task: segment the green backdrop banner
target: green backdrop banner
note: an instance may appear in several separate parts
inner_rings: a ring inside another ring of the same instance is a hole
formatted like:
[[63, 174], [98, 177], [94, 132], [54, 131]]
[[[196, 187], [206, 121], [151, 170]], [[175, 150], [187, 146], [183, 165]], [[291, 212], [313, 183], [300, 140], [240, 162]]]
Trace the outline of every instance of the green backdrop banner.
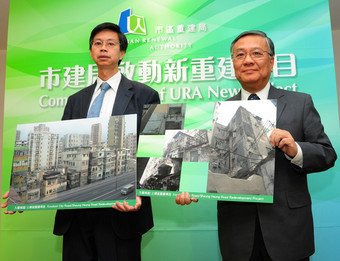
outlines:
[[[276, 46], [276, 61], [271, 80], [276, 87], [311, 94], [332, 142], [339, 154], [340, 148], [338, 107], [328, 0], [322, 0], [254, 0], [195, 0], [132, 1], [100, 0], [96, 2], [76, 0], [68, 1], [10, 0], [10, 9], [6, 74], [2, 183], [4, 192], [8, 189], [16, 127], [18, 123], [42, 122], [60, 120], [67, 96], [92, 83], [98, 71], [90, 58], [88, 38], [91, 30], [97, 24], [107, 21], [118, 23], [127, 35], [129, 42], [127, 53], [120, 67], [121, 72], [129, 78], [142, 82], [159, 91], [163, 103], [191, 103], [224, 100], [235, 94], [240, 87], [235, 77], [230, 58], [229, 46], [234, 37], [244, 30], [257, 29], [265, 31], [273, 40]], [[143, 260], [220, 260], [216, 227], [216, 204], [211, 201], [204, 201], [188, 207], [180, 207], [168, 199], [153, 199], [155, 228], [145, 235], [143, 243]], [[7, 216], [1, 215], [0, 233], [1, 259], [26, 260], [60, 260], [61, 250], [61, 239], [52, 235], [54, 211], [40, 211]], [[309, 185], [313, 200], [316, 238], [316, 253], [311, 260], [339, 260], [340, 209], [339, 178], [339, 164], [328, 172], [309, 176]]]

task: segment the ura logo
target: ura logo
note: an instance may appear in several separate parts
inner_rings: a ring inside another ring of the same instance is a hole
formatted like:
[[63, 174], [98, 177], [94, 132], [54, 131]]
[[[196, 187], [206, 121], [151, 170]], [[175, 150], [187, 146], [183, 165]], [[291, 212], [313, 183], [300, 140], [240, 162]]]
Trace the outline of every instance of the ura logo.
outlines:
[[125, 10], [120, 13], [119, 22], [119, 26], [121, 30], [124, 34], [133, 34], [146, 35], [146, 29], [145, 18], [142, 16], [132, 14], [131, 8]]

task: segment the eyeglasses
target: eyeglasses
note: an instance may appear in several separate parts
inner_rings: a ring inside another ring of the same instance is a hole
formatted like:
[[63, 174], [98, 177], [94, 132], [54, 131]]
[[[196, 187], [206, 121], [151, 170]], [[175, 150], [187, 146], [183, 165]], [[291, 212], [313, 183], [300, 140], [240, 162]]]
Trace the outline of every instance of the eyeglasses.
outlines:
[[238, 61], [243, 61], [246, 57], [249, 54], [252, 59], [255, 60], [260, 60], [264, 58], [266, 52], [269, 56], [273, 56], [270, 52], [260, 49], [254, 49], [249, 52], [247, 52], [243, 50], [239, 50], [234, 53], [232, 53], [232, 58]]
[[115, 46], [119, 46], [120, 44], [120, 42], [112, 41], [113, 40], [104, 41], [100, 40], [96, 40], [92, 42], [92, 46], [97, 47], [95, 48], [99, 48], [103, 47], [104, 43], [108, 48], [112, 48], [111, 49], [115, 47]]

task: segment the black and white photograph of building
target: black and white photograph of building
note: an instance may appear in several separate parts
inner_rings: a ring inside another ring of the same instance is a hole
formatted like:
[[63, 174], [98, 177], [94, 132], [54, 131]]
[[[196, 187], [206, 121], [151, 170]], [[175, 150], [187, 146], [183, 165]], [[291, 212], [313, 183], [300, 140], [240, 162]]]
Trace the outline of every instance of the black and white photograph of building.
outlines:
[[139, 158], [138, 165], [145, 165], [137, 171], [142, 173], [139, 183], [139, 187], [142, 189], [153, 190], [159, 190], [178, 191], [179, 189], [182, 162], [187, 161], [196, 162], [209, 160], [209, 147], [208, 130], [166, 130], [165, 133], [166, 141], [164, 145], [164, 153], [162, 158]]
[[143, 173], [139, 181], [139, 188], [147, 190], [156, 190], [177, 191], [179, 190], [182, 159], [180, 158], [138, 158], [138, 165], [140, 161], [146, 161], [145, 168], [143, 169]]
[[141, 135], [164, 135], [166, 130], [175, 129], [183, 129], [184, 125], [185, 109], [185, 104], [153, 104], [144, 106], [142, 121], [141, 126]]
[[210, 148], [209, 143], [209, 132], [206, 130], [167, 130], [165, 134], [165, 138], [164, 151], [163, 157], [176, 158], [182, 158], [186, 162], [200, 162], [209, 161]]
[[271, 146], [268, 138], [271, 131], [275, 127], [276, 121], [276, 101], [267, 100], [265, 101], [245, 101], [216, 103], [212, 132], [211, 145], [212, 151], [209, 162], [209, 168], [207, 192], [212, 193], [234, 193], [272, 195], [274, 183], [274, 167], [275, 151]]

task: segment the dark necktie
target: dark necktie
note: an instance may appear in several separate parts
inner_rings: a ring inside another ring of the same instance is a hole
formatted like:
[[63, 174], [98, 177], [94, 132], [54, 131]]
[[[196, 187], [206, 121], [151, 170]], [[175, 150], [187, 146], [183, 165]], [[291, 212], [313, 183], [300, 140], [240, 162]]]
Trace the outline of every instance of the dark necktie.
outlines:
[[102, 105], [106, 91], [110, 89], [110, 85], [108, 83], [104, 82], [101, 85], [101, 90], [100, 94], [96, 97], [91, 106], [88, 112], [87, 117], [88, 118], [99, 117]]
[[249, 95], [248, 100], [260, 100], [260, 98], [256, 95], [258, 94], [250, 94], [250, 97]]

